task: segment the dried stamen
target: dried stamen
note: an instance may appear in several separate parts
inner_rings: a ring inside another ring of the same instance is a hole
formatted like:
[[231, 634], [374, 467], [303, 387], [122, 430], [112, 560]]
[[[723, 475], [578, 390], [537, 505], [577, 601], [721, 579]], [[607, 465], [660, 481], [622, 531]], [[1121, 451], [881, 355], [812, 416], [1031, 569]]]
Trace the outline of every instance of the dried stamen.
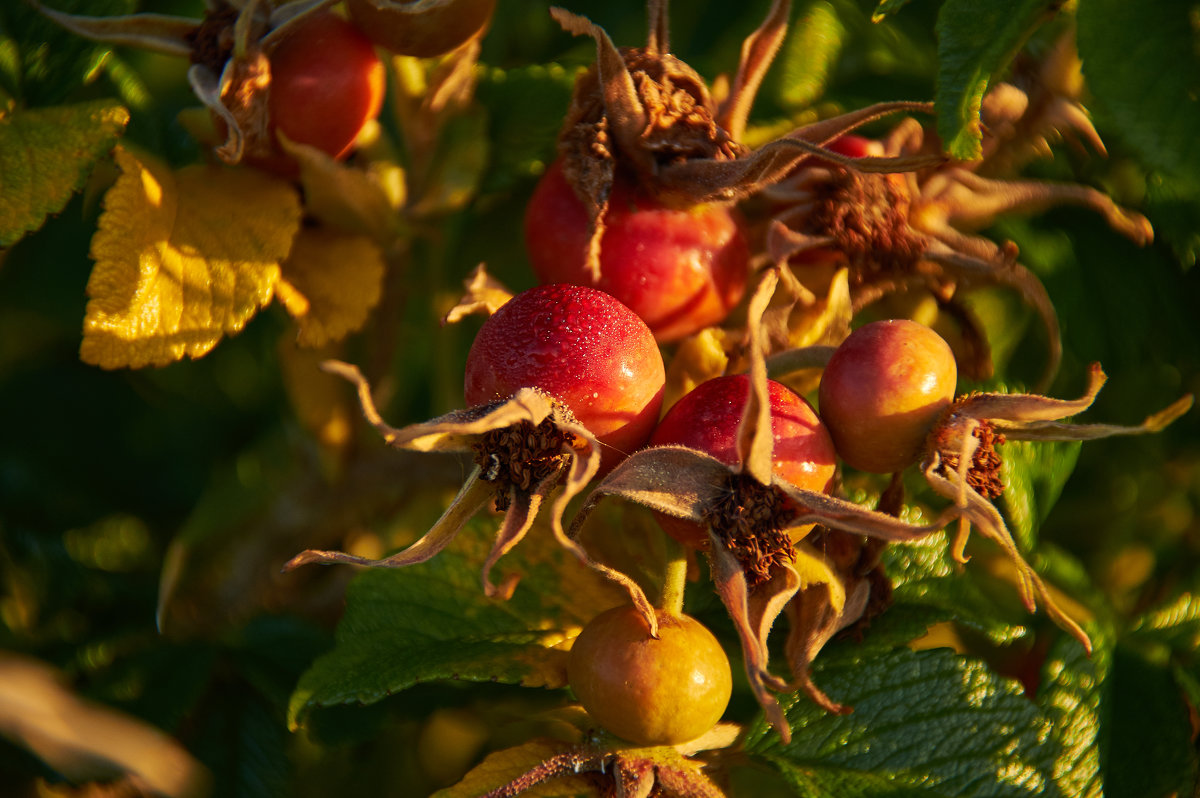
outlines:
[[495, 485], [495, 506], [498, 511], [504, 511], [509, 507], [511, 488], [527, 492], [554, 474], [566, 463], [567, 455], [563, 453], [575, 442], [575, 434], [561, 429], [550, 417], [536, 425], [524, 420], [511, 426], [484, 432], [473, 446], [475, 461], [480, 467], [482, 479]]
[[[1002, 460], [995, 447], [1005, 442], [1005, 435], [996, 432], [993, 423], [985, 419], [979, 419], [971, 432], [978, 441], [971, 456], [971, 463], [966, 476], [967, 485], [977, 493], [987, 499], [997, 498], [1003, 494], [1005, 486], [1000, 478]], [[957, 472], [960, 464], [960, 443], [954, 441], [953, 427], [941, 427], [938, 433], [937, 449], [940, 459], [940, 474], [948, 477]]]
[[769, 581], [773, 566], [791, 564], [795, 558], [790, 537], [783, 531], [795, 515], [795, 511], [782, 493], [776, 488], [764, 485], [746, 474], [730, 474], [721, 495], [706, 512], [705, 521], [741, 565], [750, 589]]
[[906, 275], [912, 272], [928, 247], [928, 241], [911, 229], [908, 218], [909, 199], [891, 176], [858, 173], [838, 168], [828, 172], [829, 177], [810, 186], [810, 208], [803, 219], [801, 232], [834, 239], [832, 246], [846, 257], [851, 269], [852, 288], [882, 276]]

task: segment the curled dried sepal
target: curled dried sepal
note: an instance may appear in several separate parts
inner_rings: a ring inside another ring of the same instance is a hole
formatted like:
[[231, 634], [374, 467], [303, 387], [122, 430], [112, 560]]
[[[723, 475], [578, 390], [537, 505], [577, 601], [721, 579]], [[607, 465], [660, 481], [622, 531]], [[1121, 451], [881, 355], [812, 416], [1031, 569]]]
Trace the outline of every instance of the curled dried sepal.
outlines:
[[482, 570], [483, 587], [488, 596], [509, 597], [517, 582], [513, 576], [495, 585], [489, 574], [495, 563], [527, 533], [548, 496], [558, 491], [549, 508], [551, 528], [559, 541], [587, 565], [620, 583], [639, 607], [650, 608], [649, 602], [634, 581], [592, 560], [582, 548], [565, 534], [561, 521], [568, 501], [581, 492], [598, 470], [600, 455], [597, 440], [557, 400], [534, 388], [523, 389], [509, 399], [474, 408], [451, 412], [434, 420], [394, 429], [382, 419], [373, 401], [367, 381], [356, 367], [339, 361], [326, 361], [322, 368], [355, 384], [363, 415], [390, 446], [414, 451], [471, 452], [477, 464], [444, 514], [424, 536], [399, 553], [380, 559], [363, 558], [343, 552], [310, 550], [298, 554], [284, 566], [285, 571], [310, 563], [345, 563], [376, 567], [401, 567], [426, 561], [442, 550], [469, 519], [493, 500], [506, 514]]
[[1017, 569], [1021, 598], [1030, 612], [1036, 609], [1038, 598], [1054, 622], [1077, 639], [1090, 651], [1090, 640], [1084, 630], [1058, 606], [1042, 579], [1023, 558], [998, 509], [989, 500], [1004, 491], [999, 478], [1000, 460], [993, 447], [1006, 440], [1079, 441], [1122, 435], [1158, 432], [1191, 409], [1193, 398], [1189, 393], [1158, 413], [1150, 415], [1140, 425], [1078, 424], [1061, 421], [1089, 408], [1106, 380], [1099, 363], [1091, 366], [1086, 390], [1078, 399], [1064, 400], [1032, 394], [982, 393], [959, 398], [942, 414], [927, 439], [921, 468], [932, 489], [953, 502], [961, 518], [951, 552], [958, 562], [966, 562], [964, 551], [972, 525], [1001, 548]]
[[442, 324], [456, 323], [469, 315], [482, 315], [489, 318], [514, 295], [511, 291], [487, 272], [485, 264], [479, 263], [463, 282], [465, 292], [456, 305], [443, 317]]

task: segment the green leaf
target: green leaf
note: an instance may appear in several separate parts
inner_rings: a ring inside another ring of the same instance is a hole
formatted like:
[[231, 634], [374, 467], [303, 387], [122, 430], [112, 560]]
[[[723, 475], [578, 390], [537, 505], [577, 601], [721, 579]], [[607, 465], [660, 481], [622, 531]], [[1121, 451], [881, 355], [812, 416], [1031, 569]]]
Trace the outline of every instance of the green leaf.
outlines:
[[0, 181], [5, 189], [0, 194], [0, 247], [9, 246], [28, 232], [40, 228], [48, 215], [61, 211], [73, 193], [83, 186], [95, 162], [111, 150], [130, 118], [126, 109], [109, 100], [99, 100], [81, 104], [41, 109], [18, 110], [5, 117], [0, 109]]
[[1002, 497], [1004, 510], [1010, 529], [1019, 547], [1024, 551], [1030, 551], [1036, 544], [1038, 528], [1053, 507], [1075, 467], [1081, 448], [1081, 442], [1043, 442], [1011, 441], [1002, 445], [1004, 492]]
[[543, 524], [536, 524], [521, 545], [500, 561], [500, 568], [522, 574], [522, 581], [509, 601], [488, 600], [480, 585], [480, 568], [495, 533], [496, 519], [487, 518], [469, 523], [447, 550], [425, 563], [407, 568], [366, 570], [347, 588], [346, 611], [336, 631], [336, 645], [304, 674], [290, 700], [289, 724], [300, 727], [311, 708], [351, 704], [371, 704], [420, 682], [443, 679], [553, 687], [565, 686], [566, 649], [558, 647], [599, 611], [628, 600], [616, 588], [557, 544]]
[[786, 108], [796, 110], [808, 108], [822, 96], [839, 55], [847, 32], [836, 10], [830, 3], [820, 0], [809, 4], [791, 27], [776, 68], [781, 76], [778, 102]]
[[888, 546], [883, 552], [886, 572], [893, 582], [896, 605], [913, 605], [937, 609], [959, 622], [980, 632], [988, 639], [999, 645], [1010, 643], [1027, 635], [1029, 631], [1026, 626], [1006, 617], [1007, 604], [998, 605], [995, 597], [984, 589], [976, 578], [978, 569], [957, 564], [950, 555], [950, 542], [945, 532], [939, 532], [918, 542]]
[[1200, 103], [1197, 99], [1197, 77], [1200, 73], [1200, 49], [1197, 45], [1195, 3], [1178, 0], [1162, 0], [1152, 3], [1128, 3], [1121, 0], [1089, 0], [1079, 3], [1077, 41], [1088, 86], [1095, 97], [1095, 107], [1152, 166], [1196, 184], [1200, 174], [1200, 150], [1195, 145], [1200, 135]]
[[1056, 3], [1051, 0], [947, 0], [941, 8], [936, 25], [939, 61], [935, 102], [938, 116], [937, 128], [945, 149], [954, 158], [966, 161], [980, 159], [982, 134], [979, 115], [982, 98], [992, 79], [1004, 69], [1036, 25]]
[[873, 794], [885, 781], [894, 787], [883, 795], [1056, 795], [1051, 777], [1055, 752], [1047, 719], [1024, 696], [1019, 683], [996, 676], [981, 662], [940, 649], [917, 652], [902, 649], [861, 660], [850, 647], [820, 660], [815, 673], [818, 683], [836, 700], [854, 706], [851, 715], [830, 715], [800, 697], [783, 701], [793, 737], [786, 746], [763, 722], [751, 727], [744, 746], [751, 755], [766, 758], [798, 786], [801, 795], [834, 796]]
[[541, 173], [547, 163], [555, 158], [555, 142], [565, 113], [570, 103], [575, 74], [556, 63], [508, 70], [492, 69], [482, 76], [477, 87], [477, 97], [490, 111], [488, 136], [492, 144], [492, 160], [482, 186], [483, 193], [503, 192]]
[[1088, 656], [1079, 642], [1069, 637], [1060, 637], [1050, 650], [1042, 669], [1042, 680], [1037, 693], [1037, 702], [1052, 723], [1053, 736], [1058, 745], [1054, 771], [1055, 784], [1064, 795], [1100, 795], [1103, 791], [1099, 746], [1105, 715], [1102, 705], [1104, 686], [1112, 661], [1112, 633], [1092, 626], [1088, 629], [1093, 645], [1092, 656]]

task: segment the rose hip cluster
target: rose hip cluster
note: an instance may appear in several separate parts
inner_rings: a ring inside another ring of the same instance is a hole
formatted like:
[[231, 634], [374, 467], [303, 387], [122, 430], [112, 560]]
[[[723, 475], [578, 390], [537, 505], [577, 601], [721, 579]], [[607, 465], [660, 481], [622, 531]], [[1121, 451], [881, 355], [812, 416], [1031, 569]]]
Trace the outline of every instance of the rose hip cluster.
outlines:
[[[952, 553], [962, 563], [971, 528], [996, 543], [1016, 568], [1021, 597], [1032, 612], [1039, 601], [1055, 622], [1089, 648], [1087, 632], [1061, 609], [1013, 540], [994, 501], [1005, 489], [1001, 453], [1004, 441], [1084, 439], [1159, 430], [1190, 407], [1190, 396], [1136, 426], [1082, 425], [1062, 421], [1088, 408], [1104, 380], [1096, 365], [1084, 396], [1066, 401], [1033, 394], [959, 393], [960, 354], [929, 327], [901, 318], [850, 325], [862, 305], [837, 284], [874, 298], [913, 281], [934, 291], [951, 316], [960, 309], [955, 289], [978, 282], [1014, 287], [1042, 311], [1057, 365], [1057, 327], [1043, 288], [1017, 267], [1011, 251], [954, 231], [954, 220], [1019, 207], [996, 199], [1030, 192], [947, 162], [905, 124], [907, 146], [878, 147], [847, 133], [888, 113], [928, 110], [922, 104], [896, 103], [854, 111], [796, 130], [753, 151], [741, 142], [753, 94], [784, 33], [790, 4], [777, 1], [747, 43], [730, 88], [717, 103], [702, 78], [668, 52], [666, 3], [650, 2], [650, 37], [646, 47], [618, 49], [593, 23], [557, 8], [552, 13], [568, 32], [596, 40], [597, 65], [580, 77], [560, 136], [558, 157], [546, 170], [527, 209], [525, 235], [532, 271], [543, 284], [509, 297], [493, 283], [459, 307], [489, 309], [467, 358], [463, 410], [399, 429], [384, 423], [358, 370], [340, 362], [326, 366], [356, 384], [365, 416], [391, 445], [417, 451], [462, 451], [475, 464], [456, 499], [424, 537], [394, 556], [374, 561], [339, 552], [305, 551], [288, 564], [346, 562], [394, 568], [427, 560], [447, 545], [469, 517], [490, 505], [504, 514], [482, 577], [488, 595], [506, 597], [517, 585], [512, 576], [494, 584], [489, 572], [543, 514], [561, 545], [626, 589], [630, 604], [598, 615], [577, 637], [570, 659], [569, 684], [592, 717], [611, 733], [642, 746], [682, 744], [702, 735], [720, 720], [730, 696], [729, 661], [717, 640], [682, 609], [687, 562], [698, 554], [738, 633], [749, 686], [784, 740], [791, 734], [774, 694], [799, 690], [830, 712], [850, 712], [813, 683], [809, 667], [831, 635], [886, 608], [888, 582], [878, 556], [883, 545], [920, 539], [957, 523]], [[639, 581], [606, 563], [583, 544], [585, 523], [606, 496], [651, 508], [678, 556], [668, 558], [654, 601]], [[925, 525], [906, 521], [900, 474], [915, 466], [944, 502]], [[867, 508], [839, 496], [841, 467], [893, 476], [877, 507]], [[821, 365], [817, 408], [768, 373], [770, 363]], [[1143, 220], [1077, 191], [1045, 189], [1042, 203], [1077, 200], [1141, 230]], [[775, 620], [787, 614], [786, 678], [771, 672], [768, 637]], [[674, 370], [701, 340], [719, 343], [706, 367]], [[951, 212], [938, 227], [916, 228], [936, 199]], [[813, 262], [829, 268], [820, 278], [808, 274]], [[665, 395], [683, 394], [666, 408]]]

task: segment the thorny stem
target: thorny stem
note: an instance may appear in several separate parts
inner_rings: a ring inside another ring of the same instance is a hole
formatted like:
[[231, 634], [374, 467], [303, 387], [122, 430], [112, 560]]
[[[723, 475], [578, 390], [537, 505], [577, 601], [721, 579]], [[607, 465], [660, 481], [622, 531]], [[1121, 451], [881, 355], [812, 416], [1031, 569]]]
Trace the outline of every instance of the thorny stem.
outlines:
[[663, 582], [657, 608], [663, 612], [676, 616], [682, 614], [688, 567], [687, 551], [684, 546], [669, 536], [665, 534], [668, 558], [664, 569]]

